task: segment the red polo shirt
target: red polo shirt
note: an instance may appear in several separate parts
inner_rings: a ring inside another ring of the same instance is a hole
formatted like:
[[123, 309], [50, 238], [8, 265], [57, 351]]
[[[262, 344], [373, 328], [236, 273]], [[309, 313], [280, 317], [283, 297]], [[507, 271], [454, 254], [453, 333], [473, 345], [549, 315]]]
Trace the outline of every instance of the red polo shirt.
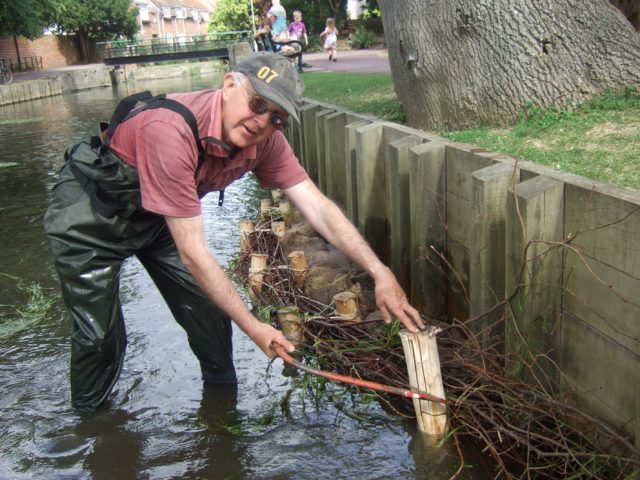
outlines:
[[[160, 108], [143, 111], [120, 125], [114, 133], [110, 148], [124, 161], [138, 170], [143, 208], [161, 215], [180, 217], [191, 217], [202, 213], [198, 192], [220, 191], [250, 170], [255, 174], [263, 188], [287, 188], [302, 182], [308, 177], [282, 133], [277, 131], [262, 143], [240, 150], [231, 159], [222, 147], [206, 142], [206, 159], [197, 173], [198, 153], [191, 130], [180, 115], [167, 109]], [[205, 90], [190, 93], [167, 95], [172, 99], [184, 104], [195, 116], [200, 137], [209, 136], [222, 139], [222, 90]]]

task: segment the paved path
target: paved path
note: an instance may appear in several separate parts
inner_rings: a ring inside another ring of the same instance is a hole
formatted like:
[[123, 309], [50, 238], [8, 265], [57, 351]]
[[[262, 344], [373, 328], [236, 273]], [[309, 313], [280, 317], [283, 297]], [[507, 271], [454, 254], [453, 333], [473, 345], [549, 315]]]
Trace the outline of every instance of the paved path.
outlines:
[[390, 68], [387, 51], [386, 49], [368, 49], [366, 50], [356, 50], [338, 51], [337, 56], [337, 62], [330, 62], [328, 59], [328, 54], [323, 52], [304, 54], [303, 59], [307, 63], [313, 67], [304, 69], [305, 72], [324, 71], [334, 71], [360, 73], [390, 73]]
[[[304, 54], [304, 61], [311, 65], [311, 68], [304, 68], [304, 72], [331, 71], [335, 71], [359, 73], [390, 73], [390, 68], [386, 49], [370, 49], [366, 50], [352, 50], [338, 51], [338, 62], [328, 61], [328, 54], [323, 52]], [[110, 68], [101, 63], [99, 64], [72, 65], [53, 69], [22, 73], [14, 76], [14, 82], [18, 82], [43, 78], [49, 78], [57, 76], [69, 71], [90, 68]]]

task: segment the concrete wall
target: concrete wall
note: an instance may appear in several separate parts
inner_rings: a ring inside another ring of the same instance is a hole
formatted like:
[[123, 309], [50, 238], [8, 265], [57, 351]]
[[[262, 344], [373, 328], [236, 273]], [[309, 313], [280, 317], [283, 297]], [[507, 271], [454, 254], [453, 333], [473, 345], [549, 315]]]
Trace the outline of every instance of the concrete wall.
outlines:
[[52, 73], [46, 78], [15, 82], [10, 85], [3, 85], [0, 89], [0, 106], [21, 102], [83, 89], [112, 86], [111, 67], [97, 65], [84, 68], [57, 71]]
[[640, 194], [501, 155], [454, 143], [427, 133], [346, 111], [335, 106], [306, 101], [300, 112], [302, 126], [291, 126], [288, 133], [291, 144], [314, 181], [344, 210], [382, 259], [393, 269], [418, 309], [432, 318], [469, 320], [484, 342], [500, 337], [504, 351], [531, 354], [540, 371], [554, 372], [553, 363], [559, 366], [563, 376], [552, 374], [549, 387], [583, 405], [594, 413], [620, 428], [640, 445], [640, 251]]

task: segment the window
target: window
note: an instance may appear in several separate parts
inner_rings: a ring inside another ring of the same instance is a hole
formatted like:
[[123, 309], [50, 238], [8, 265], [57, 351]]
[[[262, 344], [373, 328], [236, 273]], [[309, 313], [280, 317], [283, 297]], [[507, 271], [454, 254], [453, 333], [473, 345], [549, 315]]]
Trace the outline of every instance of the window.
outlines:
[[197, 22], [199, 19], [199, 12], [196, 8], [192, 9], [192, 16], [193, 20]]
[[139, 14], [141, 21], [146, 22], [150, 22], [148, 5], [143, 3], [138, 3], [137, 6]]
[[163, 16], [165, 18], [171, 18], [171, 9], [168, 5], [164, 5], [160, 8], [162, 8]]
[[209, 12], [205, 11], [201, 11], [201, 15], [204, 22], [208, 22], [209, 18]]
[[176, 18], [186, 18], [186, 9], [181, 7], [177, 7], [176, 9], [175, 7], [175, 14]]

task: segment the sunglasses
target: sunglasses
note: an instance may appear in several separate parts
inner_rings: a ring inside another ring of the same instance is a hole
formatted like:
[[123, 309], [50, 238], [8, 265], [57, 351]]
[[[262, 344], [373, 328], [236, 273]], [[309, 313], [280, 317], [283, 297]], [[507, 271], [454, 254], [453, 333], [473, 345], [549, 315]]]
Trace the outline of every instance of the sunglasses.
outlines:
[[270, 110], [267, 101], [262, 97], [257, 94], [249, 94], [243, 87], [242, 89], [247, 97], [249, 109], [254, 113], [260, 115], [270, 112], [271, 113], [270, 122], [275, 129], [281, 131], [287, 128], [288, 124], [288, 117], [282, 113]]

